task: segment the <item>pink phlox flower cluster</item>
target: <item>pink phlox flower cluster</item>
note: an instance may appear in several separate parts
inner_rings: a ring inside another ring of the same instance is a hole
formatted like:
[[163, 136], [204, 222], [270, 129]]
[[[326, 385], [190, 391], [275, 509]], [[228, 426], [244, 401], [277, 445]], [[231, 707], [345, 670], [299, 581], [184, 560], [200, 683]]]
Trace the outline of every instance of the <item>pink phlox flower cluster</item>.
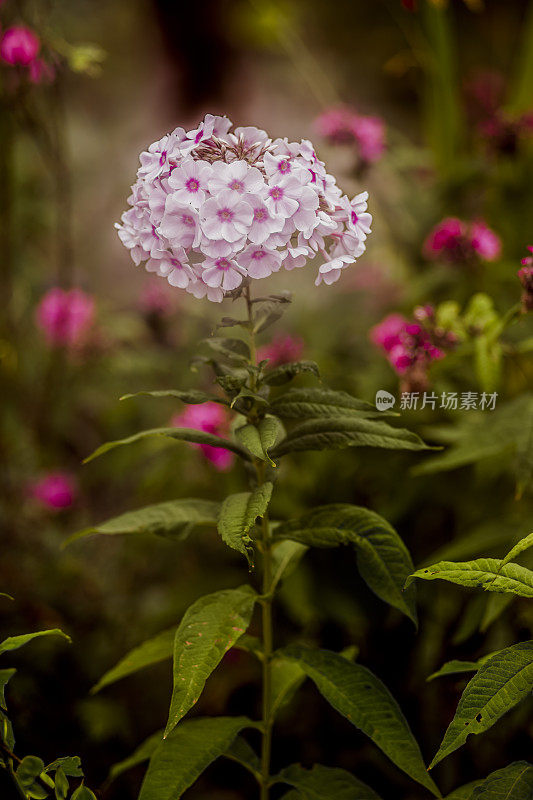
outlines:
[[48, 291], [42, 298], [36, 309], [36, 322], [40, 329], [44, 332], [47, 343], [53, 346], [74, 347], [83, 343], [86, 335], [94, 320], [95, 312], [95, 303], [92, 297], [79, 289], [64, 290], [56, 287]]
[[432, 362], [444, 358], [447, 350], [451, 349], [456, 343], [456, 338], [451, 332], [442, 330], [435, 326], [434, 320], [435, 314], [432, 306], [428, 305], [415, 308], [412, 320], [398, 313], [391, 314], [371, 329], [369, 336], [372, 342], [383, 350], [390, 364], [399, 375], [404, 375], [413, 370], [426, 372]]
[[226, 294], [239, 287], [245, 278], [262, 279], [283, 268], [289, 270], [303, 266], [317, 255], [321, 258], [316, 285], [335, 282], [345, 267], [353, 263], [364, 250], [372, 219], [367, 210], [368, 193], [361, 193], [351, 201], [341, 191], [309, 141], [293, 142], [280, 138], [272, 140], [265, 131], [252, 127], [233, 128], [229, 119], [208, 114], [196, 129], [187, 132], [182, 128], [177, 128], [140, 154], [140, 167], [128, 201], [130, 206], [116, 226], [122, 243], [128, 248], [135, 265], [145, 261], [146, 269], [199, 298], [220, 302]]
[[295, 361], [301, 359], [304, 349], [304, 343], [301, 338], [281, 334], [274, 337], [270, 343], [259, 348], [257, 352], [257, 360], [260, 361], [268, 359], [268, 368], [270, 368]]
[[55, 75], [54, 68], [39, 56], [41, 45], [40, 39], [34, 31], [23, 25], [7, 28], [0, 39], [0, 59], [11, 66], [27, 67], [29, 80], [34, 83], [51, 82]]
[[73, 476], [65, 472], [57, 471], [48, 473], [33, 483], [29, 486], [29, 493], [31, 497], [40, 503], [44, 507], [54, 510], [64, 509], [72, 505], [75, 499], [77, 492], [76, 482]]
[[[209, 402], [201, 404], [187, 406], [184, 411], [172, 417], [170, 424], [175, 427], [183, 427], [202, 431], [224, 437], [228, 434], [230, 423], [230, 416], [221, 404], [214, 402]], [[226, 471], [231, 467], [234, 459], [233, 453], [223, 448], [201, 444], [193, 444], [194, 447], [200, 448], [208, 460], [212, 462], [216, 469], [220, 471]]]
[[528, 250], [531, 255], [524, 257], [521, 261], [522, 266], [517, 273], [523, 289], [521, 298], [523, 311], [526, 312], [533, 311], [533, 246], [528, 246]]
[[331, 108], [322, 113], [315, 121], [315, 127], [318, 134], [335, 144], [355, 144], [358, 149], [359, 156], [362, 162], [372, 163], [380, 159], [386, 149], [385, 125], [382, 119], [376, 116], [366, 116], [358, 114], [354, 109], [348, 106], [341, 106]]
[[423, 248], [424, 255], [428, 258], [434, 260], [443, 260], [452, 264], [459, 264], [470, 263], [474, 260], [491, 261], [497, 260], [501, 254], [502, 248], [501, 238], [481, 220], [467, 222], [454, 217], [450, 217], [442, 220], [431, 232], [425, 242]]

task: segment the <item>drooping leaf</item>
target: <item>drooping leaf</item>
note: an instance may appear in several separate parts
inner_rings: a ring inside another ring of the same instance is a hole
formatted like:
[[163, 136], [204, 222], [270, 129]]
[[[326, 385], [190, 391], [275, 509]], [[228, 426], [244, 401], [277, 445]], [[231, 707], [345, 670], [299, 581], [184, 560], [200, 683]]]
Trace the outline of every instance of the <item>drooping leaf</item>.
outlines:
[[89, 788], [82, 784], [76, 789], [72, 795], [71, 800], [97, 800], [95, 795]]
[[282, 419], [331, 418], [358, 416], [365, 416], [369, 417], [383, 415], [372, 404], [354, 397], [345, 392], [316, 387], [310, 388], [291, 388], [271, 402], [271, 411]]
[[273, 486], [272, 482], [267, 482], [250, 492], [239, 493], [228, 496], [221, 506], [218, 524], [218, 530], [223, 541], [231, 548], [245, 555], [250, 565], [253, 565], [253, 541], [249, 534], [254, 525], [257, 518], [262, 518], [266, 513], [271, 497]]
[[156, 398], [175, 398], [186, 404], [202, 404], [208, 402], [215, 402], [220, 404], [227, 405], [227, 401], [216, 395], [209, 394], [202, 391], [192, 389], [190, 390], [167, 390], [141, 391], [133, 393], [124, 394], [120, 399], [122, 401], [138, 397], [145, 396]]
[[510, 563], [502, 566], [502, 561], [498, 559], [481, 558], [472, 561], [464, 562], [448, 562], [444, 561], [416, 571], [408, 579], [406, 583], [407, 587], [416, 577], [426, 580], [442, 579], [460, 585], [471, 588], [483, 589], [490, 592], [509, 593], [525, 597], [533, 597], [533, 572], [518, 564]]
[[320, 379], [319, 367], [314, 361], [304, 360], [305, 361], [292, 362], [281, 365], [266, 372], [262, 382], [270, 386], [279, 386], [289, 382], [295, 377], [300, 374], [309, 373]]
[[105, 443], [99, 447], [90, 455], [84, 459], [83, 463], [87, 463], [104, 454], [118, 447], [132, 444], [147, 438], [160, 437], [223, 448], [231, 451], [243, 458], [248, 459], [249, 457], [245, 450], [238, 445], [228, 440], [213, 434], [192, 429], [170, 427], [168, 428], [158, 428], [142, 431], [126, 438]]
[[298, 789], [306, 800], [381, 800], [377, 793], [350, 773], [342, 769], [316, 765], [307, 770], [298, 764], [293, 764], [280, 772], [275, 779], [277, 783], [286, 783]]
[[450, 794], [446, 796], [445, 800], [471, 800], [473, 790], [482, 782], [480, 781], [474, 781], [459, 787]]
[[23, 646], [36, 638], [51, 636], [58, 636], [70, 643], [72, 641], [70, 637], [59, 629], [50, 629], [32, 633], [9, 637], [0, 643], [0, 654], [9, 651], [15, 650]]
[[96, 693], [105, 687], [146, 667], [172, 657], [176, 628], [172, 627], [149, 639], [133, 649], [114, 667], [104, 674], [97, 684], [92, 688], [91, 692]]
[[253, 329], [255, 333], [262, 332], [275, 322], [281, 318], [287, 306], [291, 303], [292, 297], [289, 292], [288, 294], [272, 295], [262, 298], [258, 298], [254, 301], [253, 312]]
[[236, 338], [224, 337], [212, 337], [203, 340], [203, 343], [215, 352], [238, 364], [249, 363], [251, 356], [249, 346], [244, 340]]
[[242, 729], [254, 725], [246, 717], [217, 717], [215, 718], [202, 718], [184, 721], [157, 747], [150, 761], [150, 765], [142, 785], [139, 800], [178, 800], [182, 795], [197, 779], [212, 761], [225, 753], [231, 745], [236, 736]]
[[293, 696], [307, 676], [296, 661], [276, 657], [272, 660], [271, 667], [271, 718], [274, 719], [277, 713]]
[[262, 460], [268, 461], [274, 466], [276, 466], [270, 455], [269, 451], [273, 448], [275, 444], [284, 433], [282, 423], [275, 417], [267, 414], [257, 425], [247, 424], [235, 430], [235, 435], [239, 442], [254, 456]]
[[12, 676], [16, 673], [16, 669], [12, 668], [7, 669], [0, 669], [0, 708], [6, 710], [5, 692], [5, 688]]
[[272, 586], [272, 592], [282, 579], [290, 576], [301, 560], [309, 548], [301, 543], [287, 539], [288, 540], [276, 541], [272, 549], [273, 573]]
[[482, 665], [466, 687], [461, 697], [454, 717], [448, 728], [438, 751], [430, 766], [435, 766], [447, 756], [462, 746], [470, 734], [478, 734], [487, 730], [499, 719], [533, 690], [533, 640], [517, 644], [500, 651]]
[[524, 761], [519, 761], [511, 764], [504, 768], [492, 773], [474, 789], [468, 800], [530, 800], [533, 796], [533, 765]]
[[341, 714], [364, 733], [402, 770], [438, 797], [440, 793], [426, 770], [419, 747], [400, 708], [384, 684], [365, 667], [357, 663], [352, 663], [341, 655], [325, 650], [318, 650], [302, 646], [290, 646], [278, 652], [281, 657], [295, 660], [301, 668], [311, 679], [328, 702]]
[[519, 555], [526, 550], [533, 547], [533, 533], [531, 533], [517, 542], [514, 546], [507, 554], [502, 561], [502, 566], [504, 566], [508, 563], [512, 561]]
[[277, 527], [274, 534], [275, 538], [288, 539], [299, 542], [310, 547], [328, 548], [348, 544], [355, 548], [358, 570], [368, 586], [382, 599], [405, 613], [416, 623], [416, 611], [414, 594], [404, 591], [404, 585], [412, 570], [412, 562], [409, 552], [400, 537], [388, 522], [378, 514], [366, 508], [345, 504], [332, 504], [317, 508], [297, 519], [284, 523]]
[[405, 429], [393, 427], [382, 421], [353, 416], [330, 419], [312, 419], [297, 425], [272, 452], [272, 457], [277, 458], [287, 453], [308, 450], [343, 449], [357, 446], [361, 447], [365, 446], [388, 449], [415, 450], [433, 449], [427, 445], [414, 433]]
[[224, 754], [224, 756], [242, 765], [256, 777], [260, 775], [261, 771], [261, 765], [260, 760], [251, 746], [242, 736], [238, 735]]
[[451, 660], [447, 662], [438, 670], [429, 676], [426, 680], [429, 682], [437, 678], [452, 675], [474, 672], [478, 671], [480, 667], [496, 654], [499, 650], [485, 655], [474, 661]]
[[164, 736], [168, 736], [182, 718], [197, 701], [207, 679], [219, 663], [225, 653], [233, 646], [249, 625], [257, 596], [250, 586], [245, 585], [236, 589], [224, 590], [202, 597], [187, 610], [176, 633], [174, 644], [173, 690], [168, 720]]
[[64, 548], [74, 541], [92, 534], [114, 535], [153, 534], [178, 539], [182, 539], [189, 535], [194, 528], [216, 525], [221, 504], [213, 501], [192, 498], [174, 500], [156, 504], [133, 511], [127, 512], [119, 516], [85, 529], [72, 535], [63, 543]]
[[120, 775], [130, 769], [150, 759], [163, 740], [163, 730], [160, 730], [150, 736], [143, 742], [139, 745], [131, 755], [119, 762], [113, 765], [110, 770], [106, 781], [110, 782], [114, 780]]
[[61, 757], [50, 763], [45, 769], [45, 773], [54, 773], [60, 766], [66, 776], [73, 777], [83, 777], [83, 771], [81, 765], [81, 760], [79, 756], [73, 756], [69, 757]]
[[59, 766], [55, 772], [54, 779], [56, 800], [66, 800], [68, 794], [69, 788], [69, 783], [67, 778], [61, 766]]

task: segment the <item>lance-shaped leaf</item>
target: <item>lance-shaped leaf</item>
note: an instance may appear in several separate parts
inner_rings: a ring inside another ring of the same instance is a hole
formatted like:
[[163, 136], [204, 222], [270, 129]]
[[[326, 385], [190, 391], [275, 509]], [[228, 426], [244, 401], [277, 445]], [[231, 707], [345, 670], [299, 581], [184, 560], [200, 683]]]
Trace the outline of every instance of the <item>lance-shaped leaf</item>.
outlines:
[[7, 710], [6, 706], [5, 695], [5, 688], [12, 676], [16, 673], [16, 669], [12, 668], [6, 669], [0, 669], [0, 708]]
[[32, 633], [9, 637], [0, 643], [0, 654], [9, 651], [15, 650], [21, 647], [37, 638], [52, 636], [57, 636], [65, 640], [70, 643], [71, 639], [69, 636], [59, 629], [49, 629]]
[[178, 800], [182, 795], [214, 760], [226, 752], [239, 732], [246, 727], [252, 727], [253, 723], [245, 717], [216, 717], [214, 718], [202, 718], [184, 721], [157, 747], [150, 761], [150, 765], [142, 785], [139, 800]]
[[253, 527], [257, 518], [262, 518], [266, 513], [271, 496], [273, 487], [272, 483], [267, 482], [257, 487], [251, 492], [244, 492], [228, 496], [222, 505], [218, 522], [218, 530], [224, 542], [230, 547], [246, 557], [250, 565], [253, 565], [253, 542], [249, 532]]
[[298, 764], [294, 764], [281, 771], [275, 778], [275, 782], [288, 784], [299, 790], [306, 800], [380, 800], [379, 795], [371, 788], [350, 773], [342, 769], [316, 765], [310, 771]]
[[471, 588], [477, 588], [492, 592], [509, 593], [525, 597], [533, 597], [533, 572], [520, 565], [511, 563], [502, 566], [502, 561], [498, 559], [482, 558], [471, 561], [465, 562], [450, 562], [444, 561], [416, 571], [408, 579], [406, 583], [407, 587], [416, 577], [426, 580], [442, 579], [456, 584]]
[[249, 625], [257, 595], [249, 586], [243, 586], [236, 589], [219, 591], [201, 598], [190, 607], [185, 614], [176, 633], [174, 644], [173, 689], [168, 721], [165, 731], [167, 737], [181, 719], [197, 701], [208, 677], [217, 666], [225, 653], [233, 646]]
[[276, 657], [272, 660], [271, 667], [271, 719], [274, 719], [279, 710], [290, 701], [306, 677], [305, 673], [296, 661]]
[[523, 538], [515, 544], [513, 548], [507, 554], [502, 561], [503, 566], [512, 561], [519, 555], [526, 550], [533, 547], [533, 533], [531, 533]]
[[64, 548], [74, 541], [92, 534], [115, 535], [152, 534], [179, 539], [185, 539], [194, 528], [216, 525], [221, 504], [213, 501], [198, 499], [179, 499], [151, 505], [134, 511], [127, 512], [119, 516], [85, 529], [72, 535], [63, 543]]
[[113, 781], [120, 775], [130, 769], [150, 759], [163, 740], [163, 731], [160, 730], [150, 736], [138, 746], [132, 754], [121, 761], [114, 764], [110, 770], [107, 778], [107, 782]]
[[249, 743], [241, 736], [237, 736], [229, 748], [224, 754], [224, 756], [238, 763], [244, 767], [257, 778], [261, 776], [261, 763], [259, 758]]
[[304, 361], [292, 362], [281, 365], [271, 370], [267, 371], [262, 381], [269, 386], [278, 386], [287, 383], [300, 374], [309, 373], [320, 379], [319, 367], [314, 361]]
[[310, 388], [291, 388], [271, 402], [271, 411], [282, 419], [327, 418], [332, 418], [356, 416], [383, 416], [383, 412], [379, 412], [374, 405], [354, 397], [344, 391], [335, 391], [318, 387]]
[[462, 746], [470, 734], [478, 734], [487, 730], [499, 719], [533, 690], [533, 640], [517, 644], [498, 652], [483, 665], [469, 682], [461, 697], [454, 718], [448, 728], [438, 751], [430, 766], [435, 766], [447, 756]]
[[333, 504], [317, 508], [299, 518], [280, 525], [275, 530], [275, 538], [293, 540], [311, 547], [326, 548], [349, 544], [355, 548], [358, 569], [365, 582], [380, 598], [402, 611], [416, 623], [415, 596], [408, 590], [404, 592], [404, 585], [413, 568], [411, 557], [403, 541], [389, 523], [378, 514], [365, 508], [346, 504]]
[[530, 800], [533, 796], [533, 765], [524, 761], [520, 761], [511, 764], [504, 768], [491, 773], [487, 778], [474, 788], [473, 792], [468, 796], [468, 800]]
[[146, 430], [120, 440], [117, 440], [105, 443], [99, 447], [82, 462], [87, 463], [108, 452], [119, 447], [135, 443], [148, 438], [160, 437], [223, 448], [231, 451], [243, 458], [250, 459], [245, 450], [238, 445], [228, 440], [214, 434], [187, 428], [157, 428]]
[[474, 781], [459, 787], [450, 794], [445, 796], [445, 800], [471, 800], [473, 790], [480, 785], [481, 781]]
[[440, 669], [429, 676], [426, 680], [429, 682], [437, 678], [442, 677], [467, 673], [478, 671], [480, 667], [495, 655], [499, 651], [495, 651], [481, 657], [476, 661], [470, 661], [452, 660], [444, 664]]
[[302, 646], [290, 646], [278, 652], [280, 656], [294, 660], [311, 679], [328, 702], [341, 714], [370, 738], [399, 768], [439, 797], [440, 793], [427, 771], [418, 745], [400, 708], [384, 684], [365, 667], [357, 663], [352, 663], [341, 655], [325, 650], [318, 650]]
[[296, 426], [272, 452], [273, 459], [291, 452], [310, 450], [341, 449], [358, 446], [364, 446], [387, 449], [414, 450], [425, 450], [433, 449], [424, 443], [417, 434], [402, 428], [394, 428], [386, 423], [365, 418], [352, 416], [329, 419], [313, 419]]
[[133, 649], [115, 666], [103, 675], [96, 685], [92, 688], [91, 692], [96, 693], [105, 687], [146, 667], [172, 657], [176, 627], [172, 627], [147, 640]]
[[288, 540], [277, 541], [272, 550], [273, 570], [273, 576], [271, 586], [271, 591], [273, 591], [281, 580], [290, 576], [296, 568], [307, 551], [308, 547], [297, 542]]
[[215, 336], [203, 340], [203, 343], [216, 353], [224, 356], [230, 360], [238, 364], [245, 364], [250, 362], [251, 356], [248, 344], [242, 339], [226, 337], [213, 337]]
[[235, 430], [235, 435], [239, 442], [254, 456], [262, 460], [268, 461], [274, 466], [276, 466], [270, 455], [269, 451], [273, 448], [275, 444], [284, 433], [283, 426], [276, 416], [267, 415], [257, 425], [247, 424]]
[[186, 404], [202, 404], [208, 402], [214, 402], [225, 405], [228, 405], [226, 400], [217, 396], [198, 390], [190, 389], [192, 390], [167, 390], [141, 391], [124, 395], [120, 399], [121, 401], [138, 397], [145, 396], [156, 398], [172, 398], [177, 399]]

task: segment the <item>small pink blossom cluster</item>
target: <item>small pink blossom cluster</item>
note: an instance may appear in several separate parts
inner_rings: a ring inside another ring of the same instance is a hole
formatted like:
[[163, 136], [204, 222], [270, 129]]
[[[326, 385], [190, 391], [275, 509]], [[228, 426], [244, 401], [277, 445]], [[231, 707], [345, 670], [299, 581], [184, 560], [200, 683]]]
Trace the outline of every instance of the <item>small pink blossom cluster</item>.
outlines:
[[34, 83], [52, 81], [54, 77], [54, 70], [51, 65], [38, 56], [42, 45], [36, 33], [28, 27], [20, 25], [7, 28], [0, 39], [0, 59], [11, 66], [19, 66], [27, 68], [29, 80]]
[[290, 335], [276, 335], [270, 343], [259, 348], [257, 352], [257, 358], [258, 362], [267, 359], [269, 362], [268, 367], [270, 368], [295, 361], [300, 360], [303, 354], [304, 348], [304, 343], [302, 339], [293, 337]]
[[436, 326], [434, 308], [428, 305], [415, 308], [412, 320], [398, 313], [390, 314], [370, 331], [370, 340], [384, 351], [389, 362], [398, 375], [403, 376], [405, 385], [421, 387], [427, 384], [427, 371], [432, 362], [444, 358], [447, 350], [453, 348], [457, 341], [455, 335]]
[[[175, 427], [189, 428], [221, 436], [227, 435], [230, 424], [230, 417], [223, 406], [215, 402], [208, 402], [203, 404], [187, 406], [184, 411], [172, 417], [170, 424]], [[201, 444], [191, 445], [200, 449], [208, 460], [212, 462], [218, 471], [226, 471], [231, 467], [234, 459], [233, 453], [223, 448]]]
[[528, 246], [528, 250], [531, 255], [524, 257], [521, 261], [522, 266], [518, 273], [519, 279], [523, 288], [521, 299], [523, 312], [533, 311], [533, 246]]
[[465, 222], [455, 217], [450, 217], [444, 219], [433, 229], [424, 243], [423, 252], [426, 257], [433, 260], [442, 260], [455, 265], [467, 264], [478, 261], [493, 261], [498, 259], [501, 253], [502, 247], [501, 241], [497, 234], [482, 221]]
[[29, 495], [41, 505], [49, 509], [56, 510], [64, 509], [72, 505], [75, 499], [77, 492], [76, 482], [74, 478], [71, 474], [64, 472], [59, 471], [55, 472], [50, 472], [37, 480], [29, 486]]
[[315, 121], [315, 126], [318, 134], [335, 144], [355, 144], [358, 149], [359, 158], [363, 162], [370, 163], [379, 160], [385, 151], [385, 126], [381, 117], [360, 115], [352, 108], [348, 106], [341, 106], [329, 109], [322, 113]]
[[36, 322], [40, 329], [44, 332], [47, 343], [52, 346], [67, 347], [74, 347], [83, 343], [86, 334], [94, 320], [95, 312], [95, 303], [92, 297], [79, 289], [64, 290], [57, 287], [49, 290], [42, 298], [36, 309]]
[[305, 265], [309, 259], [318, 255], [321, 261], [315, 285], [335, 283], [344, 268], [364, 252], [372, 218], [367, 211], [367, 193], [358, 194], [351, 202], [339, 189], [333, 176], [328, 174], [309, 141], [289, 142], [287, 138], [271, 140], [265, 131], [250, 126], [233, 129], [229, 119], [208, 114], [196, 129], [188, 131], [178, 127], [140, 155], [140, 167], [128, 201], [131, 207], [122, 216], [117, 233], [137, 265], [144, 261], [147, 270], [167, 279], [169, 283], [198, 297], [220, 302], [225, 294], [239, 287], [245, 278], [262, 279], [283, 267], [288, 270]]

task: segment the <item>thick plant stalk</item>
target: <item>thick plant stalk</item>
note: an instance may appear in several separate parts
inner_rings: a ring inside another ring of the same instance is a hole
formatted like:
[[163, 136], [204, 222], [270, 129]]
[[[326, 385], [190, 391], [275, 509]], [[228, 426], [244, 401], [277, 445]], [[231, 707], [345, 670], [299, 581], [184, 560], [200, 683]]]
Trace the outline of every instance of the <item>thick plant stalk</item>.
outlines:
[[[262, 613], [262, 643], [263, 649], [262, 672], [262, 726], [260, 800], [268, 800], [269, 794], [271, 747], [272, 733], [271, 706], [271, 665], [273, 646], [272, 621], [272, 599], [271, 595], [272, 579], [272, 560], [270, 527], [267, 512], [262, 518], [260, 547], [262, 554], [262, 595], [261, 599]], [[244, 295], [247, 307], [249, 328], [250, 352], [250, 359], [252, 366], [256, 365], [256, 351], [255, 334], [253, 326], [252, 303], [249, 286], [247, 286]], [[255, 465], [258, 487], [265, 483], [265, 463], [256, 459]], [[256, 390], [256, 376], [252, 375], [251, 381], [252, 391]]]

